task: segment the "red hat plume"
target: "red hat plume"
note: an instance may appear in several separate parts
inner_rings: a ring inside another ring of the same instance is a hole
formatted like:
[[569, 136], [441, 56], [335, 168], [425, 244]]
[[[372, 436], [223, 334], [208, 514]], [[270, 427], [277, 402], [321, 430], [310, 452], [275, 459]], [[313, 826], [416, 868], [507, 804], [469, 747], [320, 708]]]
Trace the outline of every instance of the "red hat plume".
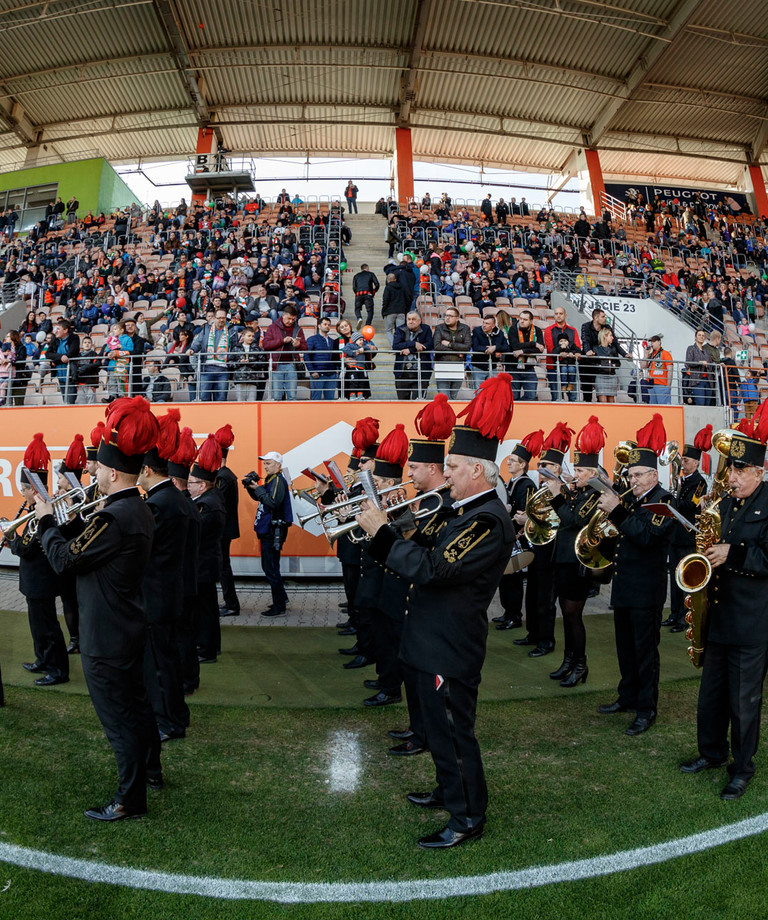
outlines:
[[495, 377], [487, 378], [480, 386], [473, 399], [465, 409], [459, 414], [459, 418], [466, 416], [465, 425], [478, 431], [483, 437], [503, 440], [511, 422], [513, 411], [513, 403], [510, 374], [500, 373]]
[[745, 417], [743, 417], [736, 426], [736, 430], [750, 438], [754, 438], [754, 426], [753, 421]]
[[353, 455], [357, 457], [362, 456], [363, 451], [374, 444], [378, 438], [379, 426], [379, 420], [371, 417], [367, 417], [358, 421], [355, 426], [352, 433], [352, 441], [354, 448]]
[[129, 456], [146, 453], [156, 445], [159, 431], [158, 421], [151, 411], [149, 402], [142, 396], [132, 397], [124, 397], [114, 400], [110, 405], [106, 425], [108, 440], [112, 441], [112, 435], [116, 432], [115, 444], [122, 453]]
[[228, 423], [220, 428], [215, 432], [215, 436], [221, 447], [222, 451], [227, 450], [231, 447], [235, 439], [231, 424]]
[[221, 468], [222, 458], [222, 453], [220, 445], [214, 434], [209, 434], [199, 449], [196, 460], [196, 464], [203, 470], [210, 472], [215, 472]]
[[176, 452], [178, 448], [180, 432], [179, 429], [179, 422], [181, 417], [179, 409], [170, 408], [167, 414], [158, 419], [159, 431], [156, 447], [159, 457], [164, 460], [169, 460]]
[[29, 470], [34, 472], [46, 470], [50, 461], [50, 455], [44, 441], [44, 435], [41, 433], [36, 433], [26, 450], [24, 456], [24, 466]]
[[595, 415], [589, 417], [588, 423], [579, 431], [576, 437], [576, 449], [580, 452], [586, 454], [598, 454], [604, 448], [606, 439], [606, 432]]
[[416, 430], [418, 434], [430, 440], [444, 440], [448, 438], [456, 422], [456, 416], [445, 393], [437, 393], [432, 402], [423, 407], [417, 415], [415, 421]]
[[197, 447], [193, 439], [193, 433], [191, 427], [183, 427], [180, 432], [177, 449], [170, 461], [180, 466], [191, 466], [197, 453]]
[[636, 432], [637, 447], [653, 450], [659, 457], [666, 446], [667, 440], [663, 419], [660, 413], [654, 413], [652, 420]]
[[376, 453], [376, 459], [403, 467], [407, 461], [408, 455], [408, 440], [403, 424], [397, 424], [395, 428], [384, 438], [378, 447]]
[[708, 423], [703, 429], [699, 430], [695, 436], [693, 446], [697, 449], [701, 451], [701, 462], [704, 473], [709, 474], [711, 466], [711, 459], [709, 453], [712, 447], [712, 440], [713, 426]]
[[752, 420], [754, 433], [754, 437], [765, 444], [768, 439], [768, 409], [766, 409], [766, 401], [763, 401], [758, 407], [753, 415]]
[[569, 449], [571, 444], [572, 438], [575, 433], [573, 429], [569, 428], [566, 423], [559, 421], [544, 441], [544, 450], [554, 449], [566, 453]]
[[540, 429], [526, 435], [522, 440], [521, 445], [532, 457], [539, 457], [544, 447], [544, 431]]
[[68, 450], [64, 460], [64, 466], [71, 471], [82, 470], [86, 467], [87, 458], [84, 443], [84, 436], [81, 434], [76, 434]]
[[98, 448], [101, 442], [105, 429], [105, 424], [103, 421], [99, 421], [94, 429], [93, 428], [90, 434], [90, 438], [92, 447]]

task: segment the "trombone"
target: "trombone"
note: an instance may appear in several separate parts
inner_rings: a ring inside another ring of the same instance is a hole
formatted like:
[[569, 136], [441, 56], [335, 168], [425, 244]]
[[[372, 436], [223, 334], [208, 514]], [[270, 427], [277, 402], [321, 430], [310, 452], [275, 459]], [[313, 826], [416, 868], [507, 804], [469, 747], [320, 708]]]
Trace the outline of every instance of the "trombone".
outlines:
[[[442, 506], [444, 490], [436, 489], [390, 504], [386, 504], [381, 508], [388, 516], [396, 515], [414, 504], [436, 499], [436, 504], [421, 507], [413, 513], [413, 519], [417, 520], [435, 514]], [[357, 543], [366, 541], [371, 539], [354, 519], [336, 527], [330, 528], [325, 526], [325, 521], [321, 519], [324, 533], [332, 547], [340, 536], [348, 535], [353, 542]], [[355, 500], [359, 503], [368, 500], [368, 496], [362, 496]], [[380, 495], [394, 490], [391, 488], [378, 493]], [[362, 536], [355, 535], [357, 530], [362, 531]], [[360, 513], [364, 509], [360, 508], [356, 513]]]

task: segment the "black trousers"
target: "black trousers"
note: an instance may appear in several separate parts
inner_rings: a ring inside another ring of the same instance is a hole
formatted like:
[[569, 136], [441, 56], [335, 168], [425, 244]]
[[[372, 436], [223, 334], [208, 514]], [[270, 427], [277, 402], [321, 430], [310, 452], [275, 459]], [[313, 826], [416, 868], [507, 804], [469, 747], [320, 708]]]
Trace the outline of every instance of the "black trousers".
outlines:
[[357, 319], [361, 319], [363, 306], [366, 310], [366, 324], [370, 325], [373, 321], [374, 309], [374, 297], [370, 294], [360, 294], [355, 296], [355, 302], [354, 311]]
[[196, 595], [184, 597], [181, 620], [176, 624], [176, 640], [183, 685], [185, 689], [196, 689], [200, 682], [200, 667], [198, 659], [197, 642], [198, 629]]
[[764, 643], [756, 646], [732, 646], [709, 642], [706, 647], [698, 702], [697, 725], [698, 746], [701, 756], [716, 762], [727, 760], [728, 753], [728, 729], [730, 724], [733, 762], [728, 769], [733, 777], [748, 779], [755, 773], [753, 757], [758, 747], [763, 694], [762, 689], [768, 661], [768, 644]]
[[429, 386], [431, 375], [431, 368], [422, 368], [422, 370], [420, 378], [417, 371], [406, 371], [400, 376], [395, 378], [395, 387], [397, 396], [399, 400], [425, 399], [425, 395]]
[[553, 544], [534, 548], [534, 560], [528, 568], [526, 592], [526, 626], [528, 635], [540, 644], [555, 644], [554, 630], [556, 614], [554, 583]]
[[82, 655], [83, 671], [94, 708], [115, 755], [118, 772], [118, 788], [113, 799], [131, 810], [146, 811], [146, 776], [160, 778], [161, 772], [159, 736], [143, 680], [143, 655], [139, 654], [133, 657], [114, 659]]
[[197, 647], [201, 658], [216, 658], [220, 650], [221, 641], [218, 596], [215, 582], [198, 582], [198, 592], [195, 598], [195, 606], [197, 633]]
[[345, 596], [347, 601], [349, 618], [353, 620], [354, 601], [359, 583], [360, 579], [360, 564], [358, 562], [353, 564], [345, 563], [341, 563], [342, 569], [342, 574]]
[[69, 677], [69, 661], [64, 638], [56, 613], [56, 601], [54, 596], [39, 598], [26, 597], [29, 623], [36, 660], [47, 674], [56, 677]]
[[374, 623], [375, 617], [381, 612], [369, 607], [364, 606], [355, 608], [355, 619], [354, 623], [356, 630], [356, 643], [359, 654], [364, 656], [370, 660], [374, 661], [376, 657], [375, 636], [375, 628]]
[[686, 610], [684, 604], [685, 597], [687, 592], [682, 591], [677, 585], [675, 579], [675, 570], [680, 560], [686, 555], [695, 551], [695, 546], [690, 547], [671, 545], [669, 551], [670, 593], [670, 616], [679, 623], [684, 623]]
[[60, 580], [61, 584], [60, 594], [65, 622], [71, 639], [77, 639], [79, 636], [79, 607], [76, 588], [76, 577], [70, 573], [66, 573]]
[[443, 800], [450, 815], [448, 826], [457, 831], [464, 831], [484, 825], [488, 798], [487, 786], [479, 747], [474, 731], [480, 675], [469, 678], [453, 678], [417, 671], [417, 690], [424, 721], [426, 741], [435, 765], [437, 782], [435, 796]]
[[[536, 600], [536, 589], [531, 589], [531, 574], [530, 569], [527, 577], [523, 571], [502, 575], [499, 586], [499, 597], [503, 608], [505, 620], [522, 621], [523, 600], [525, 596], [526, 614], [527, 622], [532, 622], [535, 617], [535, 612], [531, 612]], [[529, 588], [527, 594], [525, 590], [526, 576], [528, 580]]]
[[221, 544], [222, 552], [222, 568], [220, 580], [223, 598], [223, 603], [226, 608], [231, 610], [240, 611], [240, 603], [236, 592], [230, 557], [231, 547], [231, 539], [223, 539]]
[[273, 536], [269, 535], [264, 538], [259, 537], [262, 569], [271, 589], [272, 601], [275, 608], [285, 610], [288, 599], [280, 569], [280, 549], [275, 549]]
[[374, 609], [372, 618], [374, 655], [376, 662], [376, 669], [381, 689], [389, 695], [397, 695], [401, 694], [402, 678], [399, 656], [400, 643], [402, 632], [402, 620], [395, 619], [378, 609]]
[[190, 718], [189, 709], [184, 699], [181, 665], [175, 625], [170, 623], [150, 623], [144, 663], [144, 679], [150, 703], [159, 729], [164, 733], [175, 734], [183, 732], [189, 724]]
[[618, 701], [627, 708], [636, 711], [639, 717], [649, 717], [657, 713], [660, 663], [658, 648], [660, 637], [660, 625], [662, 617], [662, 604], [652, 607], [614, 607], [614, 618], [616, 646], [621, 678], [618, 685]]
[[409, 726], [414, 735], [413, 741], [421, 747], [427, 747], [423, 715], [418, 690], [418, 676], [419, 672], [400, 660], [400, 668], [403, 680], [409, 717]]

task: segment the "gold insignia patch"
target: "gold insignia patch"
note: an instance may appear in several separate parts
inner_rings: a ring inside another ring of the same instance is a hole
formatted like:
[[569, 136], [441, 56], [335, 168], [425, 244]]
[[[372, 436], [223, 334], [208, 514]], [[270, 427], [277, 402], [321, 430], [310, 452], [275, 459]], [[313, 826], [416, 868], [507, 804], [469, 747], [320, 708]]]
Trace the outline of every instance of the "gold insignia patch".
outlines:
[[468, 528], [459, 535], [447, 546], [443, 552], [444, 557], [448, 563], [454, 563], [463, 557], [468, 552], [481, 542], [490, 532], [490, 528], [486, 527], [482, 532], [476, 532], [478, 522], [474, 521]]
[[641, 458], [640, 451], [633, 448], [628, 454], [628, 463], [638, 463]]
[[412, 442], [409, 441], [407, 455], [409, 459], [412, 455], [414, 446]]
[[106, 530], [109, 525], [109, 521], [95, 517], [90, 521], [85, 529], [70, 545], [70, 552], [74, 555], [78, 555], [84, 551], [98, 536]]
[[741, 441], [733, 437], [730, 449], [730, 456], [735, 459], [739, 459], [744, 456], [746, 449], [746, 445]]
[[456, 438], [456, 432], [452, 430], [451, 435], [449, 441], [448, 448], [448, 452], [449, 454], [454, 446]]

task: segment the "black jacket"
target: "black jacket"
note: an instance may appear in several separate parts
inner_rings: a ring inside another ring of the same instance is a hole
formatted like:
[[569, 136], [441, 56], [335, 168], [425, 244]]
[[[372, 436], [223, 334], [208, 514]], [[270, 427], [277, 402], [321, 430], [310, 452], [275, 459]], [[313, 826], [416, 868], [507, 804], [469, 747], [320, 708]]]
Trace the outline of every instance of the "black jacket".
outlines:
[[597, 502], [601, 494], [590, 487], [570, 491], [567, 498], [561, 494], [552, 498], [551, 505], [556, 512], [560, 521], [555, 542], [555, 550], [554, 561], [561, 564], [578, 564], [578, 559], [575, 550], [575, 540], [580, 530], [587, 525], [597, 509]]
[[[676, 499], [676, 509], [691, 523], [695, 523], [695, 518], [699, 511], [701, 498], [707, 493], [707, 482], [698, 470], [689, 476], [681, 479], [680, 485]], [[692, 552], [695, 546], [695, 532], [688, 530], [678, 522], [673, 529], [671, 543], [678, 547], [689, 547]]]
[[167, 623], [176, 621], [181, 615], [184, 590], [185, 559], [183, 549], [187, 541], [187, 532], [190, 525], [184, 496], [169, 479], [151, 488], [147, 494], [146, 505], [152, 511], [155, 527], [151, 557], [145, 573], [142, 585], [148, 623]]
[[409, 311], [412, 298], [412, 294], [407, 295], [398, 281], [386, 283], [382, 296], [382, 315], [385, 316], [395, 314], [405, 314]]
[[228, 467], [222, 466], [216, 478], [215, 486], [221, 492], [224, 502], [226, 521], [223, 536], [224, 541], [230, 541], [240, 537], [238, 514], [239, 496], [239, 485], [237, 477]]
[[183, 571], [184, 588], [183, 592], [184, 598], [197, 596], [198, 563], [202, 526], [202, 517], [188, 490], [179, 490], [184, 500], [183, 507], [188, 523], [185, 542], [182, 549], [184, 562]]
[[370, 543], [370, 551], [373, 557], [411, 582], [401, 645], [401, 658], [412, 667], [428, 674], [462, 678], [479, 676], [485, 658], [488, 627], [487, 611], [509, 558], [514, 541], [512, 524], [505, 507], [493, 490], [477, 496], [453, 512], [432, 548], [418, 545], [413, 541], [400, 538], [390, 526], [382, 527]]
[[223, 496], [218, 489], [213, 488], [193, 499], [201, 516], [201, 527], [198, 557], [197, 578], [198, 583], [208, 583], [218, 581], [221, 575], [222, 557], [221, 543], [226, 521], [226, 515]]
[[92, 518], [79, 536], [70, 541], [62, 533], [51, 514], [40, 519], [38, 532], [46, 554], [55, 572], [62, 573], [73, 569], [77, 575], [77, 592], [80, 614], [80, 643], [83, 654], [98, 657], [117, 659], [131, 658], [143, 653], [146, 640], [147, 621], [141, 586], [144, 574], [150, 559], [154, 526], [152, 511], [140, 497], [138, 489], [133, 488], [123, 490], [107, 498], [103, 509]]
[[17, 534], [13, 539], [8, 540], [8, 546], [12, 553], [19, 557], [19, 590], [25, 597], [36, 599], [55, 596], [60, 593], [60, 578], [50, 565], [39, 539], [29, 533], [29, 525], [27, 524], [22, 535]]
[[512, 517], [519, 511], [525, 511], [528, 499], [532, 493], [536, 491], [536, 486], [532, 479], [526, 474], [506, 483], [505, 488], [507, 495], [507, 502], [510, 506], [510, 514]]

